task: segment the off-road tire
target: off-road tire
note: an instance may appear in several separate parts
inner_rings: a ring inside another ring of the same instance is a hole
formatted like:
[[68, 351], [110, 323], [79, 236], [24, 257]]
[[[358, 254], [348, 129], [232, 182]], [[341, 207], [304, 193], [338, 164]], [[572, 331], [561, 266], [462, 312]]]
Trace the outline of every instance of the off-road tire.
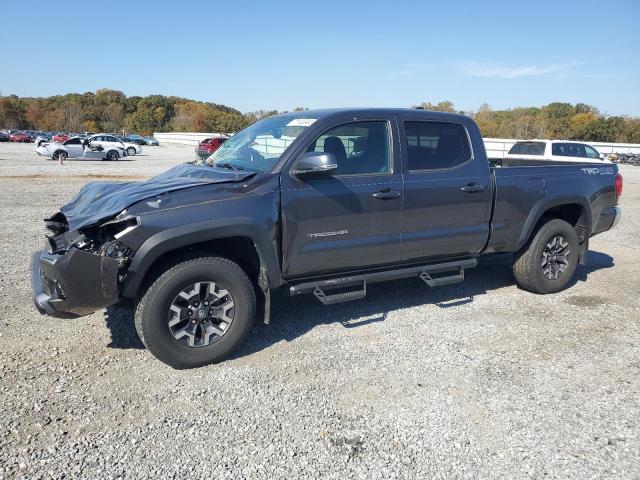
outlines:
[[[555, 293], [564, 289], [571, 280], [576, 270], [579, 258], [579, 242], [577, 234], [573, 226], [561, 219], [551, 219], [541, 226], [527, 245], [514, 255], [513, 271], [517, 284], [523, 289], [534, 293], [543, 294]], [[568, 244], [569, 252], [567, 256], [567, 265], [565, 271], [556, 279], [550, 279], [544, 276], [542, 264], [544, 250], [548, 243], [556, 236], [560, 236], [565, 239]]]
[[[137, 302], [134, 318], [135, 327], [140, 339], [149, 351], [158, 359], [176, 369], [196, 368], [220, 361], [232, 353], [243, 341], [254, 325], [256, 313], [256, 294], [252, 283], [242, 268], [227, 258], [207, 256], [195, 256], [183, 260], [164, 271], [149, 286]], [[169, 308], [174, 297], [184, 286], [201, 281], [213, 281], [223, 286], [233, 296], [235, 307], [234, 317], [226, 332], [215, 342], [207, 346], [191, 347], [175, 339], [169, 328], [168, 323]]]

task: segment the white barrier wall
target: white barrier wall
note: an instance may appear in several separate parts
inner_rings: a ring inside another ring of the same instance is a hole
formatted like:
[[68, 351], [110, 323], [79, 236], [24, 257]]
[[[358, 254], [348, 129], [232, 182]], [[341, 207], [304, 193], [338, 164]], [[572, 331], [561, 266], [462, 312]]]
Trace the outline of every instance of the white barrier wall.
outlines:
[[225, 136], [221, 133], [201, 133], [179, 132], [154, 132], [154, 137], [158, 140], [160, 144], [178, 144], [196, 146], [203, 140], [207, 138]]
[[[153, 133], [160, 143], [179, 144], [197, 146], [199, 142], [206, 138], [224, 136], [220, 133], [199, 133], [166, 132], [162, 133]], [[514, 139], [484, 138], [485, 147], [489, 158], [503, 158], [510, 148], [519, 140]], [[585, 142], [596, 148], [599, 152], [604, 154], [615, 153], [631, 153], [640, 154], [640, 144], [623, 144], [600, 142]]]

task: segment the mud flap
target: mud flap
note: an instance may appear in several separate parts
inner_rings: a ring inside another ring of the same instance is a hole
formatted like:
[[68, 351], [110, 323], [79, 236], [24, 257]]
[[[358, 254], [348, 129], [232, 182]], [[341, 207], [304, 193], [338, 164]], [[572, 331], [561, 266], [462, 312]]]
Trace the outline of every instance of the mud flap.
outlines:
[[579, 261], [578, 263], [583, 266], [587, 265], [587, 258], [589, 247], [589, 238], [586, 238], [580, 245]]
[[271, 304], [270, 295], [270, 290], [268, 276], [266, 269], [264, 267], [260, 267], [260, 272], [258, 280], [258, 285], [263, 293], [264, 297], [264, 309], [263, 324], [270, 324], [270, 302]]

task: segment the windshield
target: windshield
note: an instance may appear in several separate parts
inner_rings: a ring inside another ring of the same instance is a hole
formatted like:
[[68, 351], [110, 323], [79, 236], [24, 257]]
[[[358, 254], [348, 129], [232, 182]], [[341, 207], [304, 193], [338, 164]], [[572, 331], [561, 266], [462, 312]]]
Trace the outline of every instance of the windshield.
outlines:
[[289, 146], [306, 128], [314, 123], [316, 119], [304, 118], [296, 118], [288, 115], [267, 118], [256, 122], [227, 140], [206, 160], [207, 164], [221, 167], [259, 171], [267, 171], [274, 165]]

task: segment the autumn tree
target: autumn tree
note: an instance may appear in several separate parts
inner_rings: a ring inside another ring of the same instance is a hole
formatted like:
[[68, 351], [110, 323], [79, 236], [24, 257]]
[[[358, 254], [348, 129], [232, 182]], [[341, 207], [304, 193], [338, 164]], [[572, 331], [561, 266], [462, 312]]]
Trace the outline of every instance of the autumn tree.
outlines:
[[411, 106], [414, 108], [421, 108], [425, 110], [437, 111], [455, 113], [454, 104], [450, 101], [442, 101], [435, 105], [429, 102], [424, 102], [420, 104]]

